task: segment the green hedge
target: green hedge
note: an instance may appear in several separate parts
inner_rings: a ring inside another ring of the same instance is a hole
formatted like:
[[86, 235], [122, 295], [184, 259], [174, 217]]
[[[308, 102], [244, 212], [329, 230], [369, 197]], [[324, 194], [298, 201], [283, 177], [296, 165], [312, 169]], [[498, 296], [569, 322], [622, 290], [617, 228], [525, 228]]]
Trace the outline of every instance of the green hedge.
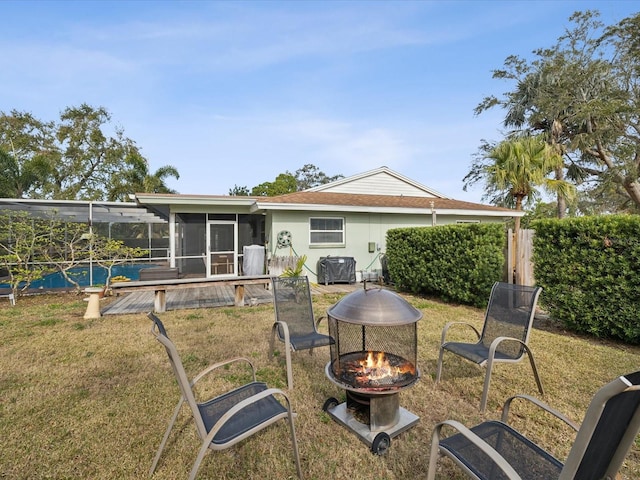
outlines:
[[387, 232], [386, 247], [386, 254], [391, 280], [398, 289], [416, 293], [437, 295], [446, 301], [453, 301], [481, 307], [486, 306], [492, 285], [502, 279], [505, 257], [506, 234], [503, 224], [475, 224], [449, 225], [433, 227], [391, 229]]
[[531, 223], [535, 230], [533, 258], [535, 265], [536, 283], [544, 288], [540, 303], [548, 310], [551, 317], [575, 331], [605, 338], [615, 338], [636, 344], [640, 343], [640, 216], [615, 215], [613, 216], [585, 217], [560, 220], [541, 220]]

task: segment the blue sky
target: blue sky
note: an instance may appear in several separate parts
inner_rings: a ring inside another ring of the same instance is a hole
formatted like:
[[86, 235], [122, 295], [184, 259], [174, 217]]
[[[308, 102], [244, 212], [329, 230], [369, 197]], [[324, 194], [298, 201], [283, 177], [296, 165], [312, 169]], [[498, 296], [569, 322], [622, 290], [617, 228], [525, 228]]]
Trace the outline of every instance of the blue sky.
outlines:
[[640, 10], [636, 1], [270, 1], [6, 1], [0, 1], [2, 68], [0, 72], [0, 110], [7, 113], [14, 109], [29, 112], [44, 121], [58, 120], [61, 110], [84, 103], [105, 107], [147, 158], [152, 171], [163, 165], [174, 165], [182, 176], [168, 182], [170, 187], [187, 194], [227, 194], [234, 185], [252, 187], [310, 163], [328, 175], [351, 175], [386, 166], [443, 194], [461, 200], [481, 202], [482, 191], [479, 186], [464, 193], [462, 180], [482, 139], [501, 140], [502, 111], [496, 110], [475, 117], [473, 111], [485, 96], [507, 92], [512, 86], [491, 78], [491, 71], [501, 67], [509, 54], [529, 58], [533, 49], [551, 46], [569, 25], [568, 17], [577, 10], [598, 10], [605, 24], [612, 24]]

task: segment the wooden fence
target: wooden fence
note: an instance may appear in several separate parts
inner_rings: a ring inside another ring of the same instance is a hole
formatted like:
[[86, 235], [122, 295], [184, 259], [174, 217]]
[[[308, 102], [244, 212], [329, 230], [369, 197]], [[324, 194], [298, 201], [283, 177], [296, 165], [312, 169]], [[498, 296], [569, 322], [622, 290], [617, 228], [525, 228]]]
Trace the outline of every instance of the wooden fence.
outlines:
[[287, 268], [295, 269], [299, 258], [298, 256], [275, 256], [270, 259], [269, 264], [268, 271], [269, 275], [274, 276], [278, 276], [282, 274]]
[[517, 238], [512, 229], [508, 229], [507, 262], [507, 282], [512, 283], [535, 286], [534, 267], [532, 260], [534, 230], [526, 229], [520, 229], [518, 233]]

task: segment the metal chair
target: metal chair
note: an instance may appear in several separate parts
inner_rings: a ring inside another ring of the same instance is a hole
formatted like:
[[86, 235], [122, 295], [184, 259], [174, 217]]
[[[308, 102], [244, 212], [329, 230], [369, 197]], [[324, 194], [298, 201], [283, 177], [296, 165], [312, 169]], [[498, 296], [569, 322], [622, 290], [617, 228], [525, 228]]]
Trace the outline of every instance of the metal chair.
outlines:
[[[247, 358], [236, 358], [211, 365], [196, 375], [190, 383], [188, 379], [175, 345], [169, 339], [163, 324], [152, 312], [147, 315], [153, 322], [151, 332], [165, 348], [181, 392], [181, 397], [174, 411], [172, 418], [164, 435], [149, 472], [150, 477], [154, 473], [169, 436], [184, 403], [189, 405], [199, 435], [202, 440], [202, 444], [191, 470], [189, 478], [194, 480], [201, 463], [208, 450], [222, 450], [232, 446], [281, 419], [288, 419], [291, 439], [298, 477], [302, 478], [298, 449], [294, 425], [294, 417], [288, 396], [279, 389], [268, 388], [265, 383], [256, 381], [255, 369]], [[209, 374], [235, 362], [246, 363], [250, 369], [253, 381], [204, 402], [197, 402], [194, 388], [197, 382]], [[284, 399], [284, 405], [276, 397]]]
[[[433, 431], [428, 476], [428, 480], [434, 480], [439, 457], [445, 455], [450, 458], [471, 478], [480, 480], [501, 479], [531, 480], [536, 479], [581, 480], [614, 479], [640, 429], [640, 371], [618, 378], [601, 388], [595, 395], [590, 404], [580, 427], [560, 413], [535, 398], [525, 395], [519, 395], [509, 398], [505, 404], [500, 421], [486, 421], [470, 429], [455, 421], [449, 420], [437, 424]], [[578, 433], [564, 464], [541, 447], [507, 424], [510, 403], [515, 399], [524, 399], [543, 409], [575, 429]], [[454, 428], [458, 432], [443, 439], [442, 431], [445, 426]]]
[[[485, 412], [493, 365], [495, 363], [516, 363], [521, 361], [526, 353], [529, 359], [540, 394], [544, 393], [533, 355], [528, 345], [529, 337], [541, 288], [496, 282], [492, 288], [481, 334], [469, 323], [461, 322], [448, 322], [442, 332], [436, 376], [436, 383], [440, 382], [444, 352], [448, 351], [486, 368], [485, 378], [480, 407], [481, 412]], [[477, 343], [447, 342], [446, 337], [449, 330], [453, 325], [465, 325], [473, 329], [478, 338]]]
[[308, 350], [311, 355], [314, 348], [328, 346], [334, 344], [334, 339], [330, 336], [317, 332], [317, 326], [323, 317], [315, 321], [309, 282], [306, 276], [298, 277], [272, 277], [271, 281], [274, 304], [275, 318], [270, 339], [269, 357], [273, 358], [275, 338], [285, 343], [285, 351], [287, 374], [288, 388], [293, 389], [293, 378], [291, 362], [291, 351]]

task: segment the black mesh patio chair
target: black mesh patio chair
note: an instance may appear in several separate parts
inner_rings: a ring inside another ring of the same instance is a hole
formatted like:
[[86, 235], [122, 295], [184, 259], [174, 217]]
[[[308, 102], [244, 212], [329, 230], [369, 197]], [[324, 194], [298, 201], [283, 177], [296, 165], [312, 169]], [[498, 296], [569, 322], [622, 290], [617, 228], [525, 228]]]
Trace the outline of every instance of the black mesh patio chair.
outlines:
[[[181, 391], [181, 395], [155, 457], [149, 472], [150, 477], [154, 473], [171, 431], [185, 402], [190, 408], [202, 444], [191, 470], [189, 479], [195, 479], [200, 465], [208, 450], [222, 450], [232, 446], [281, 419], [288, 420], [298, 478], [302, 478], [298, 449], [294, 425], [294, 417], [288, 396], [279, 389], [269, 388], [265, 383], [256, 381], [255, 369], [247, 358], [236, 358], [214, 364], [203, 370], [189, 381], [179, 355], [175, 346], [169, 339], [162, 323], [152, 312], [148, 316], [154, 322], [151, 331], [156, 338], [166, 349], [172, 368]], [[252, 375], [253, 381], [204, 402], [197, 402], [194, 388], [197, 382], [217, 369], [235, 363], [246, 364]], [[284, 400], [284, 404], [279, 399]]]
[[[449, 420], [437, 424], [433, 431], [428, 476], [428, 480], [434, 480], [439, 457], [445, 455], [450, 458], [471, 478], [482, 480], [514, 479], [529, 480], [565, 480], [574, 479], [587, 480], [614, 479], [640, 429], [640, 371], [618, 378], [601, 388], [593, 397], [580, 428], [560, 413], [535, 398], [525, 395], [517, 395], [508, 399], [504, 406], [501, 421], [486, 421], [470, 429], [455, 421]], [[510, 404], [515, 399], [524, 399], [543, 409], [575, 429], [577, 434], [569, 454], [564, 464], [541, 447], [507, 424]], [[447, 429], [452, 428], [458, 432], [448, 437], [442, 437], [443, 427]]]
[[314, 315], [310, 288], [308, 279], [305, 275], [298, 277], [272, 277], [272, 289], [275, 313], [275, 321], [273, 325], [270, 340], [269, 357], [273, 358], [275, 338], [285, 343], [285, 351], [287, 374], [288, 388], [293, 389], [293, 378], [291, 362], [291, 351], [309, 350], [310, 355], [314, 348], [328, 346], [334, 343], [333, 337], [318, 332], [317, 326], [324, 317], [320, 317], [316, 322]]
[[[529, 337], [541, 288], [496, 282], [492, 288], [481, 334], [476, 328], [466, 322], [448, 322], [442, 332], [436, 376], [436, 383], [440, 382], [444, 352], [451, 352], [486, 368], [484, 386], [479, 411], [485, 412], [493, 365], [495, 363], [516, 363], [521, 361], [526, 353], [530, 362], [539, 392], [544, 393], [533, 355], [528, 345]], [[473, 329], [477, 337], [477, 343], [454, 342], [445, 340], [449, 329], [455, 325], [465, 325]]]

